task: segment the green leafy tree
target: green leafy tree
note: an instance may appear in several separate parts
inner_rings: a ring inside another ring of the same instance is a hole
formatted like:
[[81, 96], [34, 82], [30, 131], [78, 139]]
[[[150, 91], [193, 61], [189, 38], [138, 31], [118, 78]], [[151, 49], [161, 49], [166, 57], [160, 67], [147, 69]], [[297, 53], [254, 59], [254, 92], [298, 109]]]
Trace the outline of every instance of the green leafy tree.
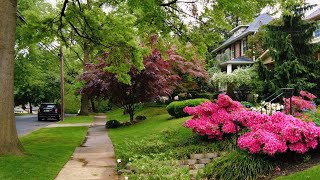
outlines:
[[303, 12], [311, 6], [289, 5], [291, 6], [287, 6], [287, 13], [282, 15], [281, 19], [276, 20], [266, 26], [266, 30], [264, 38], [264, 44], [269, 49], [269, 53], [274, 61], [274, 69], [267, 69], [261, 62], [259, 72], [260, 78], [265, 81], [265, 92], [271, 93], [280, 88], [289, 87], [293, 88], [298, 91], [301, 90], [306, 90], [315, 93], [319, 88], [319, 82], [320, 74], [319, 69], [320, 67], [319, 62], [314, 59], [313, 55], [315, 51], [315, 45], [310, 43], [315, 29], [315, 23], [302, 20]]
[[[119, 3], [116, 7], [111, 6], [114, 3], [96, 1], [92, 0], [84, 2], [76, 0], [63, 2], [59, 23], [59, 30], [61, 39], [61, 43], [65, 44], [78, 57], [76, 58], [82, 62], [82, 70], [86, 72], [86, 68], [85, 64], [90, 63], [94, 60], [97, 55], [101, 55], [105, 51], [110, 52], [110, 56], [107, 58], [111, 65], [106, 68], [107, 71], [118, 74], [119, 81], [129, 84], [131, 80], [129, 75], [126, 73], [130, 70], [130, 66], [133, 65], [140, 70], [143, 68], [142, 60], [142, 56], [145, 50], [139, 46], [137, 39], [136, 41], [137, 34], [134, 28], [135, 18], [124, 10], [123, 3]], [[91, 111], [90, 100], [87, 94], [81, 93], [81, 102], [80, 115], [86, 115]], [[107, 13], [104, 8], [104, 7], [110, 8]]]
[[20, 0], [18, 4], [19, 11], [24, 20], [18, 22], [16, 37], [15, 71], [14, 80], [14, 86], [15, 104], [18, 105], [30, 103], [30, 112], [32, 112], [32, 104], [38, 104], [42, 102], [50, 102], [57, 101], [60, 97], [59, 70], [58, 54], [54, 52], [53, 45], [52, 45], [55, 40], [55, 31], [51, 29], [52, 20], [54, 13], [53, 9], [49, 3], [47, 3], [43, 0], [31, 0], [33, 1]]

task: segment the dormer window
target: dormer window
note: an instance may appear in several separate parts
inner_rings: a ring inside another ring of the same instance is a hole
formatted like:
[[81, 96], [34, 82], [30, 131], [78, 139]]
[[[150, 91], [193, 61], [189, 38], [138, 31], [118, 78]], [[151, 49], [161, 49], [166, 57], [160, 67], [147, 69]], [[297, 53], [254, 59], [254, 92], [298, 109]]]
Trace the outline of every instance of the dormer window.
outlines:
[[320, 23], [319, 21], [316, 27], [316, 30], [314, 32], [314, 37], [316, 38], [320, 37]]

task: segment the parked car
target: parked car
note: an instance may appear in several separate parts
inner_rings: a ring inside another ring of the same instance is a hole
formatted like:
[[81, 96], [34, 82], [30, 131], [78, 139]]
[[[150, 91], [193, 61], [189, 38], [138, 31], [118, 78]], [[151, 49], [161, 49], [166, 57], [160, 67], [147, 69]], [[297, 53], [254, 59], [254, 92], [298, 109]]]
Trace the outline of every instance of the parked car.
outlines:
[[39, 108], [39, 106], [36, 106], [32, 107], [32, 114], [38, 114]]
[[52, 119], [56, 119], [58, 121], [60, 120], [61, 114], [61, 108], [59, 104], [55, 103], [42, 103], [39, 108], [38, 113], [38, 121]]
[[17, 106], [15, 107], [14, 108], [14, 112], [15, 114], [22, 113], [29, 113], [20, 107], [18, 106]]

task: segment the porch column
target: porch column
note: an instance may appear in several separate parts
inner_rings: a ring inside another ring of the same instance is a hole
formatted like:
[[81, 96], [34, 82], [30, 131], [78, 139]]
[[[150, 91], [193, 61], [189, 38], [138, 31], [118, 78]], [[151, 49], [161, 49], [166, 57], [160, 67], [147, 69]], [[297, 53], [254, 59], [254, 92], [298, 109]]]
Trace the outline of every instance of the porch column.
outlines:
[[232, 64], [227, 64], [227, 74], [230, 74], [232, 71]]

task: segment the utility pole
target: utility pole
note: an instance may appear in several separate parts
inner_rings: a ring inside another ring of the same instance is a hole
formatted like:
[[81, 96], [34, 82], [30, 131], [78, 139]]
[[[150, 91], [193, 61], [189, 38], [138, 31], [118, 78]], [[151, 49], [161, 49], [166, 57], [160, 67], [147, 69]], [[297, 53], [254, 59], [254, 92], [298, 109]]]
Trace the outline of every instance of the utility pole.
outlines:
[[60, 51], [59, 55], [60, 59], [60, 71], [61, 87], [61, 121], [64, 121], [64, 60], [63, 49], [61, 45], [60, 46]]

